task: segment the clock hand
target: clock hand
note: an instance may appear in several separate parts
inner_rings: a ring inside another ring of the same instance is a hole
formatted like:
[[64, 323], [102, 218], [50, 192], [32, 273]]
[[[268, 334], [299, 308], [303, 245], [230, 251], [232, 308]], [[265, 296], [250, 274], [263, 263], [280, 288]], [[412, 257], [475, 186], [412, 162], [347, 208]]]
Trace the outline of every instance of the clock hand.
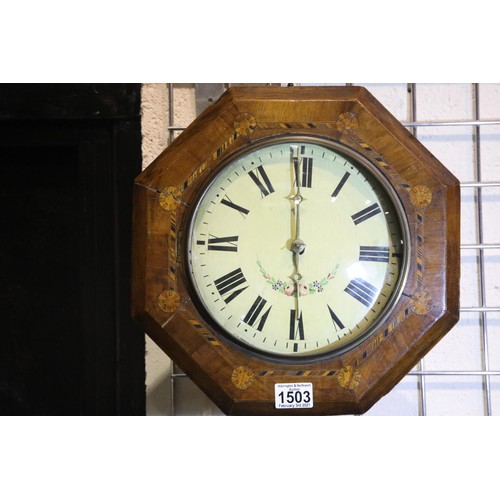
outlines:
[[299, 301], [300, 293], [300, 281], [302, 277], [299, 270], [299, 256], [305, 251], [306, 245], [300, 238], [300, 204], [303, 200], [300, 189], [299, 172], [300, 162], [301, 164], [300, 151], [298, 146], [290, 146], [290, 162], [293, 169], [296, 187], [296, 194], [290, 198], [294, 205], [293, 211], [294, 215], [294, 225], [293, 238], [291, 245], [292, 256], [293, 258], [294, 272], [291, 277], [295, 285], [295, 319], [298, 323], [300, 319], [300, 305]]
[[290, 146], [290, 159], [294, 174], [296, 189], [295, 195], [291, 197], [291, 201], [293, 201], [294, 205], [294, 209], [293, 209], [295, 217], [294, 218], [295, 225], [294, 238], [292, 245], [296, 242], [301, 242], [300, 237], [300, 204], [303, 200], [301, 193], [301, 187], [299, 177], [299, 173], [301, 160], [299, 146]]
[[[302, 255], [304, 253], [306, 246], [300, 237], [300, 205], [304, 199], [301, 194], [301, 187], [299, 177], [299, 172], [301, 161], [299, 146], [291, 146], [291, 162], [293, 167], [296, 187], [296, 194], [290, 198], [294, 205], [293, 211], [294, 215], [294, 236], [291, 245], [291, 250], [294, 254], [298, 254]], [[298, 260], [297, 258], [296, 269], [296, 273], [298, 273]]]
[[302, 278], [301, 274], [299, 272], [299, 254], [294, 252], [293, 255], [294, 268], [294, 272], [291, 277], [294, 282], [295, 288], [295, 321], [299, 322], [300, 316], [300, 304], [299, 300], [300, 294], [300, 282]]

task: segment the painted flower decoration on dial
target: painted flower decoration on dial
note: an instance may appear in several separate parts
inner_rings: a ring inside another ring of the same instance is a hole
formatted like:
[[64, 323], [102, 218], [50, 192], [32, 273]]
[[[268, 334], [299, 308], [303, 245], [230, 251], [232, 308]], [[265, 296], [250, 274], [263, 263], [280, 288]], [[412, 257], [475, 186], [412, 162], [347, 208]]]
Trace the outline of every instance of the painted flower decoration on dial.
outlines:
[[[264, 279], [270, 284], [272, 289], [288, 296], [296, 296], [297, 293], [295, 284], [293, 280], [289, 278], [277, 279], [271, 276], [264, 268], [260, 260], [258, 260], [257, 265]], [[318, 280], [312, 282], [306, 283], [305, 280], [301, 280], [299, 284], [299, 296], [303, 296], [323, 292], [325, 288], [332, 279], [334, 279], [339, 267], [339, 263], [333, 267], [332, 271], [328, 272], [327, 275]]]

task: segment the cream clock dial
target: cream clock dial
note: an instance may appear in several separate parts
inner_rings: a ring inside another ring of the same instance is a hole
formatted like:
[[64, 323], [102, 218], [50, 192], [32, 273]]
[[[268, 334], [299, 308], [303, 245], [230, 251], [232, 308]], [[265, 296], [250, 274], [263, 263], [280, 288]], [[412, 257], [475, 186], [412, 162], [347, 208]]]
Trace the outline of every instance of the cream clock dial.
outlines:
[[398, 199], [389, 185], [366, 161], [344, 146], [331, 142], [289, 136], [252, 147], [227, 162], [199, 198], [191, 216], [188, 240], [188, 272], [194, 291], [208, 321], [229, 340], [240, 346], [276, 359], [297, 360], [337, 353], [358, 344], [384, 319], [399, 296], [406, 275], [405, 264], [408, 260], [408, 243], [406, 224]]

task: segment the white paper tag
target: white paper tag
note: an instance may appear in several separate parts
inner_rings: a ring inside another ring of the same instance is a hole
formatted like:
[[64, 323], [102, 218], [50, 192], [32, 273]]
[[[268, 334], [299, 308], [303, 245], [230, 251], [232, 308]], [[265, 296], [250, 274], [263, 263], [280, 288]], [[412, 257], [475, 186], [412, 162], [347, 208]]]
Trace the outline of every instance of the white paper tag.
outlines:
[[313, 407], [313, 387], [312, 383], [284, 383], [280, 384], [275, 384], [275, 409], [288, 409], [311, 408]]

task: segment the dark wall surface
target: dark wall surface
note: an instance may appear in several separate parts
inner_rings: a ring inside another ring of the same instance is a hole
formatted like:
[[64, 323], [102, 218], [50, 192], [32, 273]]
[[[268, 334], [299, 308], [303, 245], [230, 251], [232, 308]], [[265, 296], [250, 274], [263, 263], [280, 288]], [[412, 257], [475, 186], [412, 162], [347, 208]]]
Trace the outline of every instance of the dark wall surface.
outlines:
[[130, 318], [130, 244], [131, 198], [133, 180], [141, 169], [140, 84], [20, 84], [0, 86], [0, 318], [0, 415], [144, 415], [145, 409], [144, 336]]

